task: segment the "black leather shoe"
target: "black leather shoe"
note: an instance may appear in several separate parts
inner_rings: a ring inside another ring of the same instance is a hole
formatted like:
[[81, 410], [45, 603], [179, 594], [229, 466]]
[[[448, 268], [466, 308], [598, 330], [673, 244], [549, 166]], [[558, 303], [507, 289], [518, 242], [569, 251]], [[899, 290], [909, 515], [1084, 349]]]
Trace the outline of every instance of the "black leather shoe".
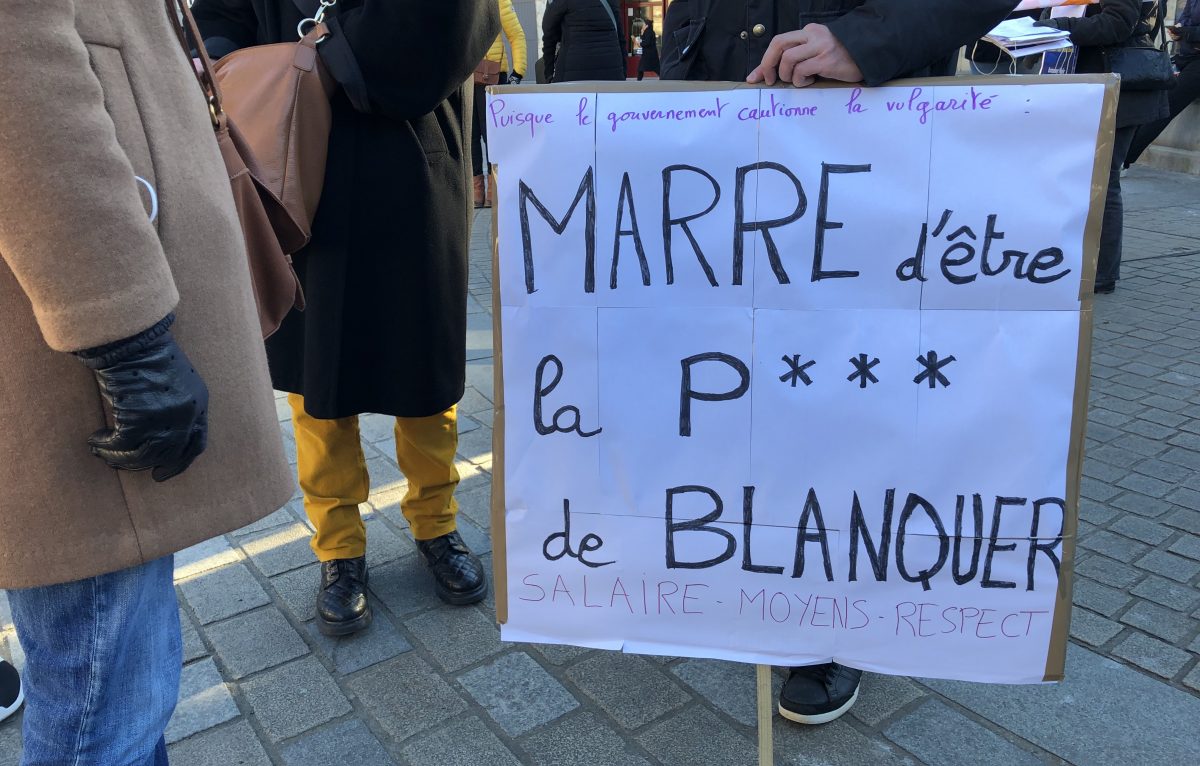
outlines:
[[1113, 282], [1096, 283], [1094, 287], [1094, 294], [1111, 294], [1115, 292], [1116, 285], [1115, 281]]
[[466, 605], [480, 602], [487, 593], [487, 581], [482, 563], [468, 548], [457, 531], [429, 540], [416, 542], [433, 575], [437, 594], [445, 602], [454, 605]]
[[317, 622], [320, 632], [327, 636], [343, 636], [358, 632], [368, 627], [373, 619], [366, 593], [368, 578], [365, 556], [351, 559], [339, 559], [322, 562], [320, 591], [317, 597]]
[[0, 660], [0, 721], [5, 720], [16, 712], [21, 706], [24, 700], [23, 690], [19, 674], [13, 666], [4, 660]]
[[826, 663], [791, 669], [789, 677], [781, 689], [778, 710], [782, 717], [795, 722], [805, 724], [824, 724], [837, 719], [850, 709], [857, 699], [862, 671], [835, 663]]

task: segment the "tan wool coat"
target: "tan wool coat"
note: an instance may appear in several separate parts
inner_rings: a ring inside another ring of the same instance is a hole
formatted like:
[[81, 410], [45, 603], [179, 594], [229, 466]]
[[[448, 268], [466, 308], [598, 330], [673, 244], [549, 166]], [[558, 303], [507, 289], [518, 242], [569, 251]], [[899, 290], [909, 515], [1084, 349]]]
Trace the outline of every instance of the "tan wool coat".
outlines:
[[[293, 481], [283, 454], [241, 234], [204, 99], [170, 25], [165, 0], [0, 0], [0, 561], [0, 588], [18, 588], [70, 581], [140, 564], [249, 523], [281, 506], [292, 494]], [[94, 375], [68, 353], [125, 338], [151, 326], [174, 309], [174, 335], [210, 389], [208, 449], [183, 475], [158, 485], [145, 473], [116, 472], [91, 455], [85, 439], [107, 423]]]

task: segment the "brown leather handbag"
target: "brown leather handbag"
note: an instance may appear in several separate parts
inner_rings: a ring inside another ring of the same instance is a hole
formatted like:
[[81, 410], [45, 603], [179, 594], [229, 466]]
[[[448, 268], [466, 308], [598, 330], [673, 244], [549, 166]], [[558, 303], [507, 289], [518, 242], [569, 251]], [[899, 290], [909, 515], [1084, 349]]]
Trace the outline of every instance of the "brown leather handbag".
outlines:
[[[196, 51], [202, 65], [197, 76], [207, 100], [218, 146], [226, 165], [247, 251], [251, 279], [264, 339], [276, 331], [291, 308], [304, 309], [304, 296], [289, 254], [301, 249], [311, 238], [311, 224], [323, 181], [331, 118], [328, 93], [320, 76], [314, 43], [322, 31], [319, 24], [311, 32], [313, 43], [265, 46], [270, 63], [284, 63], [279, 88], [292, 88], [292, 100], [278, 94], [259, 94], [269, 102], [259, 113], [260, 121], [252, 113], [245, 115], [259, 144], [255, 146], [227, 111], [224, 93], [186, 0], [167, 0], [169, 14], [183, 21], [184, 28], [176, 27], [186, 54]], [[303, 92], [315, 113], [308, 120], [298, 120], [298, 95]], [[313, 151], [317, 158], [301, 158], [292, 150], [293, 126], [305, 136], [294, 140], [296, 150]], [[278, 110], [285, 109], [290, 123], [283, 123]], [[320, 99], [313, 98], [313, 75]], [[268, 74], [281, 75], [277, 65]], [[238, 65], [239, 78], [245, 66]]]
[[500, 64], [501, 63], [484, 59], [476, 68], [474, 74], [474, 80], [475, 84], [486, 85], [495, 85], [499, 82]]

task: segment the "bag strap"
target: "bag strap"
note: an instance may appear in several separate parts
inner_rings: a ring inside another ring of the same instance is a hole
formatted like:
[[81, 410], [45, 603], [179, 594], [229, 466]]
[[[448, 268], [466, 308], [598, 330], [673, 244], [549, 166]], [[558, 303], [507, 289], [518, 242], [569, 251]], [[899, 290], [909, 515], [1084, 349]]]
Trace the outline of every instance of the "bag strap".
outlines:
[[[206, 98], [214, 128], [219, 129], [225, 125], [227, 118], [223, 108], [223, 100], [219, 84], [214, 72], [212, 61], [205, 47], [197, 25], [191, 12], [189, 0], [166, 0], [168, 16], [191, 67]], [[201, 63], [199, 72], [192, 65], [193, 49]], [[189, 36], [194, 43], [194, 47], [187, 42]]]
[[342, 88], [356, 110], [363, 113], [372, 112], [368, 90], [360, 67], [336, 14], [331, 12], [339, 0], [292, 0], [294, 4], [305, 17], [298, 26], [297, 33], [304, 38], [309, 24], [324, 24], [330, 32], [319, 41], [318, 51], [330, 73]]

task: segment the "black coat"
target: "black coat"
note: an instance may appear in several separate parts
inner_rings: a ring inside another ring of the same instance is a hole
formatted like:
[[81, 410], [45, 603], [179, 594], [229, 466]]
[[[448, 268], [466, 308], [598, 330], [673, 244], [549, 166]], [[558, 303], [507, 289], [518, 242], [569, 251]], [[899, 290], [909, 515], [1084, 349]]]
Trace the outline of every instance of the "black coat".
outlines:
[[[622, 23], [618, 0], [552, 0], [543, 17], [543, 57], [547, 79], [552, 82], [561, 82], [587, 80], [625, 80], [625, 35], [613, 25]], [[612, 11], [611, 17], [599, 3], [607, 1]]]
[[812, 22], [826, 25], [851, 54], [869, 86], [899, 77], [951, 74], [958, 49], [987, 33], [1016, 6], [1017, 0], [829, 0], [777, 0], [750, 4], [739, 0], [675, 0], [668, 8], [662, 36], [663, 78], [674, 79], [742, 81], [759, 64], [773, 36], [798, 29]]
[[639, 63], [639, 71], [644, 72], [659, 72], [661, 64], [657, 41], [657, 36], [652, 28], [647, 27], [644, 31], [641, 37], [642, 54]]
[[[464, 85], [498, 33], [496, 0], [341, 0], [335, 9], [364, 76], [374, 113], [357, 113], [342, 92], [335, 96], [326, 181], [310, 245], [294, 258], [307, 298], [307, 311], [290, 315], [266, 344], [275, 388], [304, 395], [308, 413], [324, 419], [370, 412], [414, 417], [437, 414], [457, 402], [464, 391], [468, 234], [471, 206], [467, 194], [471, 88]], [[295, 40], [302, 15], [291, 0], [196, 0], [193, 10], [209, 48], [217, 55], [245, 46]]]
[[[1100, 73], [1108, 71], [1103, 50], [1108, 47], [1135, 44], [1153, 45], [1149, 37], [1152, 28], [1143, 20], [1143, 0], [1102, 0], [1098, 5], [1089, 6], [1083, 18], [1055, 18], [1054, 25], [1071, 33], [1071, 41], [1079, 47], [1078, 73]], [[1168, 97], [1166, 91], [1132, 91], [1122, 90], [1118, 107], [1116, 128], [1136, 126], [1169, 117]]]

